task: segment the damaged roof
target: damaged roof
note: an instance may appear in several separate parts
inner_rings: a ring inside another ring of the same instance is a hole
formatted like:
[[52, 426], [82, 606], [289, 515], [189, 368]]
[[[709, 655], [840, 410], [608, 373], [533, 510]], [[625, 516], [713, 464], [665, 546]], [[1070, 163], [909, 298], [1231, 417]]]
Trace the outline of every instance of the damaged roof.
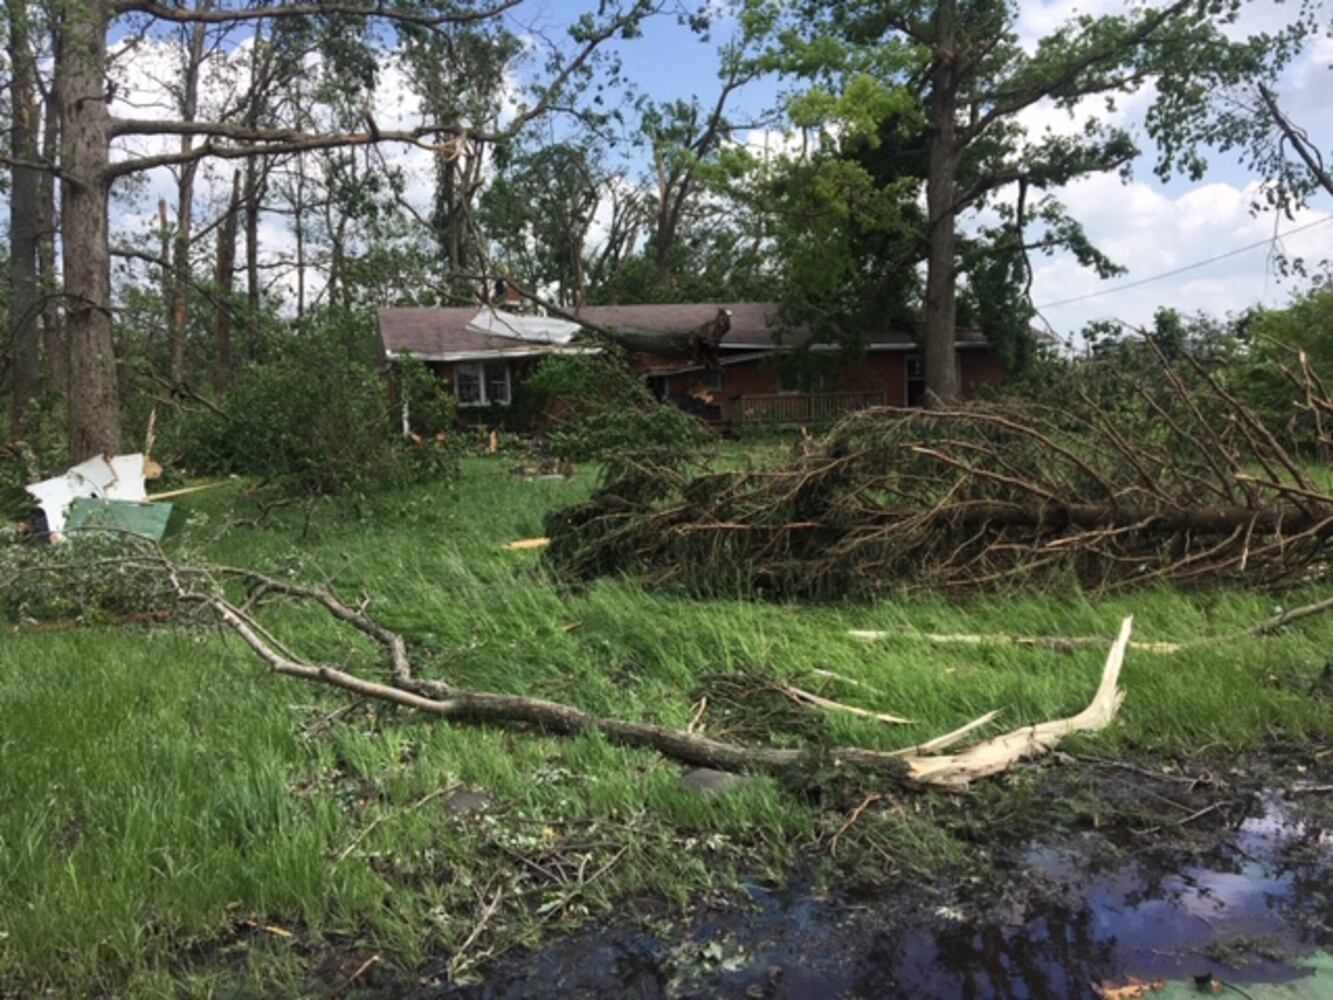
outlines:
[[[395, 307], [378, 310], [379, 346], [385, 359], [408, 355], [427, 360], [446, 361], [538, 355], [576, 349], [555, 347], [549, 342], [488, 334], [471, 327], [480, 306], [456, 307]], [[777, 303], [698, 303], [586, 306], [573, 314], [595, 326], [626, 330], [681, 332], [693, 330], [714, 319], [720, 309], [730, 311], [730, 328], [719, 345], [723, 349], [752, 351], [804, 345], [810, 338], [809, 330], [783, 328]], [[918, 347], [909, 329], [891, 328], [868, 335], [865, 346], [872, 351], [910, 351]], [[959, 348], [986, 347], [988, 342], [980, 329], [959, 327], [956, 334]]]
[[471, 325], [480, 312], [477, 306], [459, 307], [401, 307], [381, 308], [378, 312], [379, 345], [382, 356], [387, 360], [402, 356], [411, 356], [426, 360], [446, 361], [528, 356], [542, 354], [580, 352], [587, 349], [569, 348], [553, 344], [548, 340], [526, 339], [510, 334], [501, 336], [476, 329]]

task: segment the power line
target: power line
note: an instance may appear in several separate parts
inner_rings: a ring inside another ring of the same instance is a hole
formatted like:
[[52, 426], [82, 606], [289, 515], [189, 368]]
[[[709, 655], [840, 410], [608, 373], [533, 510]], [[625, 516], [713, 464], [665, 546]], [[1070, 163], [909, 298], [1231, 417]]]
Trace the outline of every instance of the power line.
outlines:
[[1048, 309], [1118, 292], [1181, 274], [1240, 254], [1272, 243], [1277, 240], [1333, 221], [1333, 215], [1286, 231], [1270, 238], [1264, 239], [1188, 265], [1133, 281], [1035, 307], [1041, 310]]

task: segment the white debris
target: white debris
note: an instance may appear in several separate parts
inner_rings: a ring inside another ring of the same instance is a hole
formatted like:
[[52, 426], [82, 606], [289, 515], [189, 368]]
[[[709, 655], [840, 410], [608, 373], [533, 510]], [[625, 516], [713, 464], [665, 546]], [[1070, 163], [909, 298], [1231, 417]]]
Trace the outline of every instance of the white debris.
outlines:
[[53, 541], [59, 540], [71, 505], [76, 497], [85, 497], [143, 502], [146, 498], [145, 479], [145, 455], [138, 453], [108, 457], [100, 454], [69, 469], [62, 475], [26, 486], [26, 491], [36, 499], [46, 518], [47, 528]]
[[468, 329], [479, 333], [531, 342], [555, 345], [567, 345], [582, 328], [576, 323], [552, 317], [519, 315], [485, 307], [468, 324]]

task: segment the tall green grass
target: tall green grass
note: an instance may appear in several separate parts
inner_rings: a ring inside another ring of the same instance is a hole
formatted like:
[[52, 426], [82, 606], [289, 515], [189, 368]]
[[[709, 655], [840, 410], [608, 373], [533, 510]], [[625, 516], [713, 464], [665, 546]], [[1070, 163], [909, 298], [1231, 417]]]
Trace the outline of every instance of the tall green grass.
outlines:
[[[475, 928], [484, 901], [499, 888], [505, 905], [457, 967], [597, 915], [646, 893], [683, 903], [748, 878], [777, 878], [826, 823], [817, 800], [762, 777], [710, 800], [681, 789], [678, 768], [649, 752], [615, 748], [593, 734], [561, 739], [526, 730], [441, 725], [373, 705], [348, 706], [344, 696], [268, 674], [238, 643], [214, 631], [101, 627], [0, 637], [0, 990], [131, 995], [306, 993], [325, 987], [320, 969], [327, 946], [364, 956], [378, 951], [405, 978], [430, 957], [449, 956]], [[1103, 652], [925, 645], [907, 637], [870, 644], [847, 637], [848, 628], [1112, 635], [1124, 614], [1135, 614], [1137, 638], [1176, 640], [1231, 633], [1276, 611], [1274, 597], [1237, 591], [1185, 594], [1162, 589], [1095, 600], [1077, 593], [980, 597], [960, 603], [930, 597], [825, 607], [691, 600], [615, 579], [575, 592], [548, 579], [534, 554], [501, 551], [503, 542], [540, 533], [544, 512], [587, 494], [591, 472], [570, 483], [518, 480], [497, 459], [466, 462], [463, 480], [450, 489], [418, 487], [370, 499], [357, 519], [331, 508], [315, 514], [306, 537], [294, 512], [257, 529], [225, 527], [240, 498], [234, 487], [182, 500], [189, 527], [170, 544], [204, 550], [211, 559], [328, 580], [343, 593], [371, 595], [371, 611], [410, 639], [421, 673], [468, 685], [555, 697], [596, 711], [684, 726], [707, 694], [706, 731], [788, 743], [809, 739], [887, 748], [912, 744], [996, 707], [1005, 727], [1078, 710], [1096, 685]], [[1115, 728], [1074, 744], [1102, 752], [1261, 747], [1271, 740], [1330, 740], [1333, 712], [1307, 693], [1333, 640], [1333, 618], [1316, 618], [1276, 638], [1198, 647], [1174, 656], [1130, 653], [1123, 674], [1127, 702]], [[776, 678], [917, 720], [901, 727], [788, 707], [757, 689]], [[562, 845], [603, 875], [569, 898], [531, 888], [521, 856]], [[324, 617], [284, 612], [278, 620], [293, 646], [341, 662], [351, 654]], [[898, 850], [949, 857], [949, 834], [914, 814], [891, 837]], [[438, 791], [456, 787], [484, 788], [494, 800], [488, 813], [455, 817]], [[815, 674], [816, 667], [861, 682], [857, 688]], [[728, 704], [722, 690], [741, 690], [740, 704]]]

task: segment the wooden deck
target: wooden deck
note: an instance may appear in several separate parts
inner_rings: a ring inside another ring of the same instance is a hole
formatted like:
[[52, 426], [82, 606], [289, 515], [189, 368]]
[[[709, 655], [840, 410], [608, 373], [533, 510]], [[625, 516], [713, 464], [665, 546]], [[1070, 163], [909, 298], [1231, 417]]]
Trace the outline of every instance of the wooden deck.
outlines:
[[743, 395], [732, 401], [729, 414], [731, 422], [736, 425], [810, 425], [830, 423], [853, 411], [886, 404], [886, 394], [882, 392], [833, 392], [829, 393], [790, 393]]

